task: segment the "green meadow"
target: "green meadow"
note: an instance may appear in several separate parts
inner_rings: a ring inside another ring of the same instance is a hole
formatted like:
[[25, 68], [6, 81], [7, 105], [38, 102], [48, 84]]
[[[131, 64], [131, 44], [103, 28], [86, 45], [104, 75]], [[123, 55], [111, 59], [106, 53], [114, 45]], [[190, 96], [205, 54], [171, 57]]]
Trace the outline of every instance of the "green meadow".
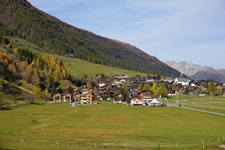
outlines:
[[99, 150], [104, 149], [141, 149], [218, 149], [218, 145], [225, 145], [225, 117], [207, 114], [183, 109], [175, 107], [136, 107], [124, 105], [114, 104], [110, 102], [101, 102], [96, 105], [77, 105], [73, 108], [67, 103], [53, 104], [33, 104], [27, 105], [10, 110], [0, 111], [0, 149], [61, 149], [82, 149], [86, 150], [93, 149]]
[[98, 64], [91, 63], [86, 61], [75, 58], [71, 58], [57, 55], [51, 54], [51, 56], [63, 61], [65, 67], [68, 68], [70, 73], [75, 76], [83, 77], [84, 75], [91, 76], [95, 76], [96, 74], [101, 75], [99, 74], [103, 74], [107, 76], [112, 76], [120, 74], [127, 75], [130, 77], [133, 77], [137, 75], [146, 76], [147, 76], [147, 73], [142, 73], [134, 71], [127, 70], [113, 67], [106, 66]]
[[208, 95], [206, 96], [190, 95], [181, 94], [178, 96], [179, 95], [171, 97], [168, 100], [169, 103], [176, 103], [176, 102], [180, 105], [188, 107], [195, 108], [202, 110], [204, 110], [221, 113], [225, 114], [225, 97], [219, 96], [211, 96], [211, 97]]

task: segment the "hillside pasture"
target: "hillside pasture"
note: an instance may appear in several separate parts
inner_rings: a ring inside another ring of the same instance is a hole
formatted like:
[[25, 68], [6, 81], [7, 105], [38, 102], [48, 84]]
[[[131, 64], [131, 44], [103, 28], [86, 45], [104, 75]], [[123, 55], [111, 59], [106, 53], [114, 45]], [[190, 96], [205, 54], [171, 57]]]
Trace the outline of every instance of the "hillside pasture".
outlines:
[[223, 117], [182, 109], [175, 107], [134, 107], [125, 105], [113, 104], [109, 102], [102, 102], [96, 105], [78, 105], [71, 107], [68, 103], [54, 104], [32, 104], [6, 111], [0, 111], [0, 149], [86, 149], [135, 149], [204, 149], [218, 149], [219, 145], [225, 144], [224, 140], [225, 132], [225, 117]]
[[130, 76], [128, 77], [133, 77], [137, 75], [146, 76], [147, 74], [134, 71], [127, 70], [113, 67], [111, 67], [103, 65], [91, 63], [86, 61], [75, 58], [66, 57], [52, 54], [51, 56], [53, 56], [58, 59], [63, 61], [65, 67], [68, 68], [70, 73], [75, 76], [82, 77], [85, 75], [90, 76], [96, 76], [96, 74], [101, 75], [99, 74], [103, 74], [107, 76], [112, 76], [121, 74], [126, 75]]
[[34, 44], [29, 42], [26, 40], [16, 37], [10, 37], [10, 41], [12, 42], [15, 47], [26, 48], [27, 48], [35, 52], [40, 53], [44, 55], [48, 55], [56, 58], [63, 61], [64, 65], [69, 71], [72, 75], [80, 77], [83, 77], [84, 75], [91, 76], [96, 76], [96, 74], [101, 75], [99, 74], [103, 74], [107, 76], [112, 76], [120, 74], [127, 75], [130, 77], [135, 77], [133, 76], [140, 75], [144, 76], [148, 75], [146, 73], [142, 73], [140, 72], [127, 70], [114, 67], [111, 67], [99, 64], [91, 63], [87, 61], [75, 58], [72, 58], [44, 52], [43, 49]]

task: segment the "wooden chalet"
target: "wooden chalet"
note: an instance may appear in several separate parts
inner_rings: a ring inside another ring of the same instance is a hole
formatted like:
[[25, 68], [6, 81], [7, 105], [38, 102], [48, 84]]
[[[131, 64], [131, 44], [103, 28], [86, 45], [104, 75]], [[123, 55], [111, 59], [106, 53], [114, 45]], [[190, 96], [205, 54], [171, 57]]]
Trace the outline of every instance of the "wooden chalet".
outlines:
[[72, 95], [70, 94], [65, 94], [67, 95], [63, 95], [62, 98], [63, 102], [71, 102], [72, 100]]
[[53, 96], [53, 101], [56, 102], [61, 102], [62, 101], [62, 97], [61, 94], [58, 93]]
[[137, 97], [133, 97], [132, 99], [131, 97], [130, 104], [132, 106], [141, 106], [145, 105], [145, 101], [140, 99]]
[[80, 99], [80, 104], [83, 104], [81, 105], [86, 104], [92, 104], [92, 94], [83, 94]]

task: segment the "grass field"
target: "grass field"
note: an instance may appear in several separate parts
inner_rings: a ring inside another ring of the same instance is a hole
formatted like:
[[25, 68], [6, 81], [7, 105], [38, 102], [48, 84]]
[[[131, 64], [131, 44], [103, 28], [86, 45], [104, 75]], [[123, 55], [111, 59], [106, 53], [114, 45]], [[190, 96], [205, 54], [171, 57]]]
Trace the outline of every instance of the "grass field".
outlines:
[[207, 95], [208, 96], [201, 96], [203, 97], [196, 95], [185, 95], [181, 94], [178, 96], [179, 95], [169, 98], [169, 102], [172, 103], [176, 103], [177, 101], [180, 105], [188, 107], [196, 108], [198, 109], [211, 111], [225, 114], [225, 97], [217, 96], [211, 96], [211, 97]]
[[97, 74], [102, 74], [102, 73], [107, 76], [112, 76], [120, 74], [127, 75], [130, 77], [133, 77], [137, 75], [147, 76], [147, 73], [142, 73], [134, 71], [126, 70], [123, 69], [106, 66], [92, 63], [82, 60], [74, 58], [65, 57], [57, 55], [53, 55], [52, 53], [52, 57], [53, 56], [64, 62], [64, 66], [69, 69], [70, 73], [73, 75], [82, 77], [85, 74], [89, 76], [91, 75], [95, 76]]
[[140, 149], [204, 149], [217, 149], [218, 145], [225, 144], [223, 141], [225, 137], [225, 117], [224, 117], [186, 110], [174, 107], [135, 107], [124, 105], [113, 104], [109, 102], [101, 102], [100, 104], [94, 105], [78, 105], [72, 108], [68, 103], [58, 104], [41, 104], [43, 105], [34, 104], [16, 108], [14, 110], [0, 111], [0, 149], [86, 149]]

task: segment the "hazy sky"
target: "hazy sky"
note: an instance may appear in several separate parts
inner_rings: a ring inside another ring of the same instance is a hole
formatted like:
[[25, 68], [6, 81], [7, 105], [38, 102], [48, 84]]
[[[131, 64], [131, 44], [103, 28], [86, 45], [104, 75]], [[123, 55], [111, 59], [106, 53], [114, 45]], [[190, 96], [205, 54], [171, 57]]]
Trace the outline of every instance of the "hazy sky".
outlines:
[[28, 0], [32, 5], [58, 18], [63, 21], [79, 28], [86, 29], [99, 35], [129, 43], [135, 46], [149, 54], [163, 61], [168, 60], [183, 61], [187, 61], [204, 66], [210, 66], [219, 69], [225, 69], [225, 0], [44, 0]]

